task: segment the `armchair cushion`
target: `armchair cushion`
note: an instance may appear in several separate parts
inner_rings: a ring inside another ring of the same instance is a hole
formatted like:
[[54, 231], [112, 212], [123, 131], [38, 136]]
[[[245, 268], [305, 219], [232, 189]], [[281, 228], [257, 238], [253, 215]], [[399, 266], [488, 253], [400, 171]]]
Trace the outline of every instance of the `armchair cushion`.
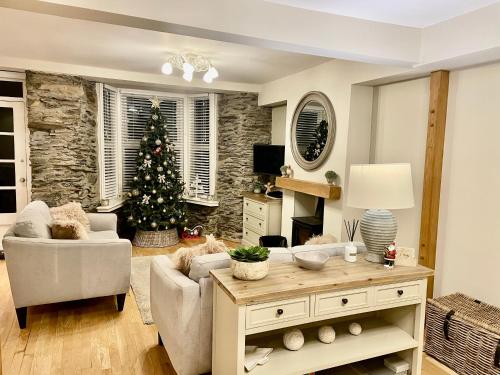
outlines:
[[62, 221], [71, 220], [75, 220], [82, 224], [86, 231], [90, 231], [90, 222], [86, 214], [82, 208], [80, 203], [70, 202], [58, 207], [50, 208], [50, 213], [53, 220], [64, 220]]
[[52, 222], [51, 232], [53, 239], [88, 239], [89, 237], [83, 225], [79, 222], [75, 220], [57, 220]]
[[89, 232], [88, 235], [89, 239], [93, 240], [110, 239], [119, 239], [118, 234], [114, 231], [110, 230], [107, 230], [103, 231]]
[[17, 237], [36, 238], [51, 239], [51, 234], [50, 227], [52, 221], [49, 208], [43, 201], [33, 201], [26, 206], [17, 217], [14, 229], [14, 233]]

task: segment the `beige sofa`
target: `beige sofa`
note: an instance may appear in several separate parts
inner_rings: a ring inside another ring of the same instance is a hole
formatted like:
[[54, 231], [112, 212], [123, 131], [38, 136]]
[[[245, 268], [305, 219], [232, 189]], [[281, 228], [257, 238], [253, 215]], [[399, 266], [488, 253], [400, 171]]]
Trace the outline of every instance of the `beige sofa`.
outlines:
[[116, 295], [118, 310], [122, 310], [126, 295], [130, 284], [131, 262], [131, 246], [130, 241], [118, 238], [116, 231], [117, 219], [115, 214], [87, 214], [90, 221], [91, 229], [88, 240], [58, 240], [50, 238], [50, 227], [51, 219], [48, 206], [44, 202], [36, 201], [31, 203], [19, 214], [16, 222], [4, 236], [2, 243], [4, 248], [7, 268], [14, 303], [20, 327], [25, 329], [26, 323], [27, 307], [37, 305], [104, 296]]
[[[189, 278], [175, 269], [168, 256], [160, 256], [153, 258], [150, 271], [151, 285], [151, 312], [159, 333], [159, 343], [164, 345], [172, 364], [178, 375], [196, 375], [211, 372], [212, 316], [212, 297], [213, 285], [208, 273], [212, 269], [228, 268], [230, 264], [229, 256], [224, 253], [194, 257]], [[322, 250], [328, 252], [330, 256], [339, 255], [344, 253], [345, 242], [325, 245], [306, 245], [289, 248], [271, 248], [270, 262], [293, 262], [293, 253], [303, 251]], [[364, 244], [357, 243], [358, 251], [362, 252], [366, 251]]]

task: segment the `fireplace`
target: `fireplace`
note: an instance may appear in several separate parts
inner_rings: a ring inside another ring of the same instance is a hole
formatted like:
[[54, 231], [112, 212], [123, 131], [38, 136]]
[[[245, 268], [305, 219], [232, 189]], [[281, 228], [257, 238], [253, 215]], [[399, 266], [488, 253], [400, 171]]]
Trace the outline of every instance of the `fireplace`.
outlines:
[[318, 199], [314, 216], [310, 216], [292, 217], [292, 246], [302, 245], [310, 238], [314, 235], [321, 235], [323, 232], [324, 201], [324, 198], [318, 198]]

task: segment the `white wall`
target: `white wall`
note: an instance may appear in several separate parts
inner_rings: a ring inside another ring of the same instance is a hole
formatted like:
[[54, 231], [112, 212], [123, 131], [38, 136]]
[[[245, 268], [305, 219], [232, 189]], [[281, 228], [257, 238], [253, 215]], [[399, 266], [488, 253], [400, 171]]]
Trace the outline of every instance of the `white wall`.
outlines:
[[[285, 163], [290, 164], [294, 172], [294, 177], [300, 179], [319, 182], [325, 182], [324, 172], [331, 169], [337, 172], [343, 188], [345, 176], [348, 148], [348, 141], [350, 122], [350, 114], [354, 112], [351, 106], [351, 96], [352, 86], [360, 82], [376, 79], [401, 71], [400, 68], [351, 62], [339, 60], [334, 60], [302, 72], [265, 84], [259, 96], [259, 105], [270, 105], [287, 102], [286, 116], [285, 153]], [[321, 91], [329, 98], [333, 105], [335, 112], [337, 129], [334, 146], [329, 156], [323, 165], [315, 171], [306, 171], [300, 168], [295, 161], [291, 152], [290, 141], [290, 124], [296, 107], [302, 96], [310, 91]], [[346, 194], [343, 190], [341, 200], [334, 201], [330, 200], [325, 200], [324, 223], [323, 233], [329, 233], [340, 239], [343, 228], [343, 200]], [[290, 218], [294, 216], [295, 204], [294, 193], [286, 190], [283, 197], [282, 216], [282, 235], [291, 240], [292, 222]], [[369, 115], [366, 121], [370, 122]]]
[[278, 106], [272, 108], [272, 144], [277, 145], [285, 145], [286, 123], [286, 117], [287, 105], [282, 105]]
[[436, 274], [436, 293], [440, 295], [461, 291], [474, 297], [500, 306], [500, 249], [498, 233], [500, 228], [500, 63], [452, 72], [450, 78], [450, 85], [442, 186]]
[[412, 168], [413, 186], [415, 202], [415, 208], [409, 209], [392, 211], [398, 221], [398, 232], [396, 240], [397, 244], [401, 246], [415, 248], [418, 254], [420, 230], [421, 206], [426, 145], [429, 98], [429, 77], [415, 80], [375, 87], [374, 98], [372, 133], [370, 156], [370, 163], [392, 163], [407, 162], [411, 164]]

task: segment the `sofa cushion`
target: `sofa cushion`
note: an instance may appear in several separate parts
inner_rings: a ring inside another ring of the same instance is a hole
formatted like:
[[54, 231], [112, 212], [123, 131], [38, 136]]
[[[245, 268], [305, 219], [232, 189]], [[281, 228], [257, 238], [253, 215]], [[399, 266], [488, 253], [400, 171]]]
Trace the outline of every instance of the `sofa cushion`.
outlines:
[[[335, 256], [344, 255], [346, 242], [342, 243], [321, 244], [311, 245], [301, 245], [290, 248], [289, 250], [293, 253], [308, 251], [322, 250], [329, 254], [329, 256]], [[354, 242], [354, 245], [357, 245], [358, 253], [366, 251], [365, 245], [361, 242]]]
[[92, 240], [111, 239], [117, 239], [119, 238], [117, 233], [116, 232], [111, 230], [106, 230], [108, 231], [94, 231], [88, 232], [88, 238]]
[[[189, 278], [197, 282], [202, 278], [209, 276], [209, 271], [215, 269], [230, 268], [230, 256], [225, 252], [221, 253], [204, 255], [194, 257], [191, 264], [191, 269], [189, 273]], [[272, 262], [289, 262], [293, 260], [292, 256], [288, 249], [284, 248], [270, 248], [271, 253], [268, 259]]]
[[81, 223], [86, 231], [90, 231], [90, 222], [80, 203], [72, 202], [65, 204], [61, 206], [50, 208], [50, 215], [52, 216], [52, 220], [75, 220]]
[[81, 240], [88, 239], [88, 235], [87, 232], [81, 223], [75, 220], [56, 220], [52, 222], [51, 230], [52, 238], [55, 239], [66, 239]]
[[26, 206], [16, 218], [16, 223], [14, 228], [14, 232], [17, 237], [38, 238], [51, 239], [51, 233], [50, 229], [51, 219], [49, 208], [44, 201], [33, 201]]
[[224, 253], [229, 250], [222, 240], [216, 240], [213, 234], [209, 234], [206, 238], [205, 243], [200, 244], [193, 246], [180, 248], [174, 253], [173, 257], [173, 261], [175, 268], [179, 270], [187, 276], [190, 272], [192, 261], [196, 256], [200, 256], [210, 254], [220, 253]]

